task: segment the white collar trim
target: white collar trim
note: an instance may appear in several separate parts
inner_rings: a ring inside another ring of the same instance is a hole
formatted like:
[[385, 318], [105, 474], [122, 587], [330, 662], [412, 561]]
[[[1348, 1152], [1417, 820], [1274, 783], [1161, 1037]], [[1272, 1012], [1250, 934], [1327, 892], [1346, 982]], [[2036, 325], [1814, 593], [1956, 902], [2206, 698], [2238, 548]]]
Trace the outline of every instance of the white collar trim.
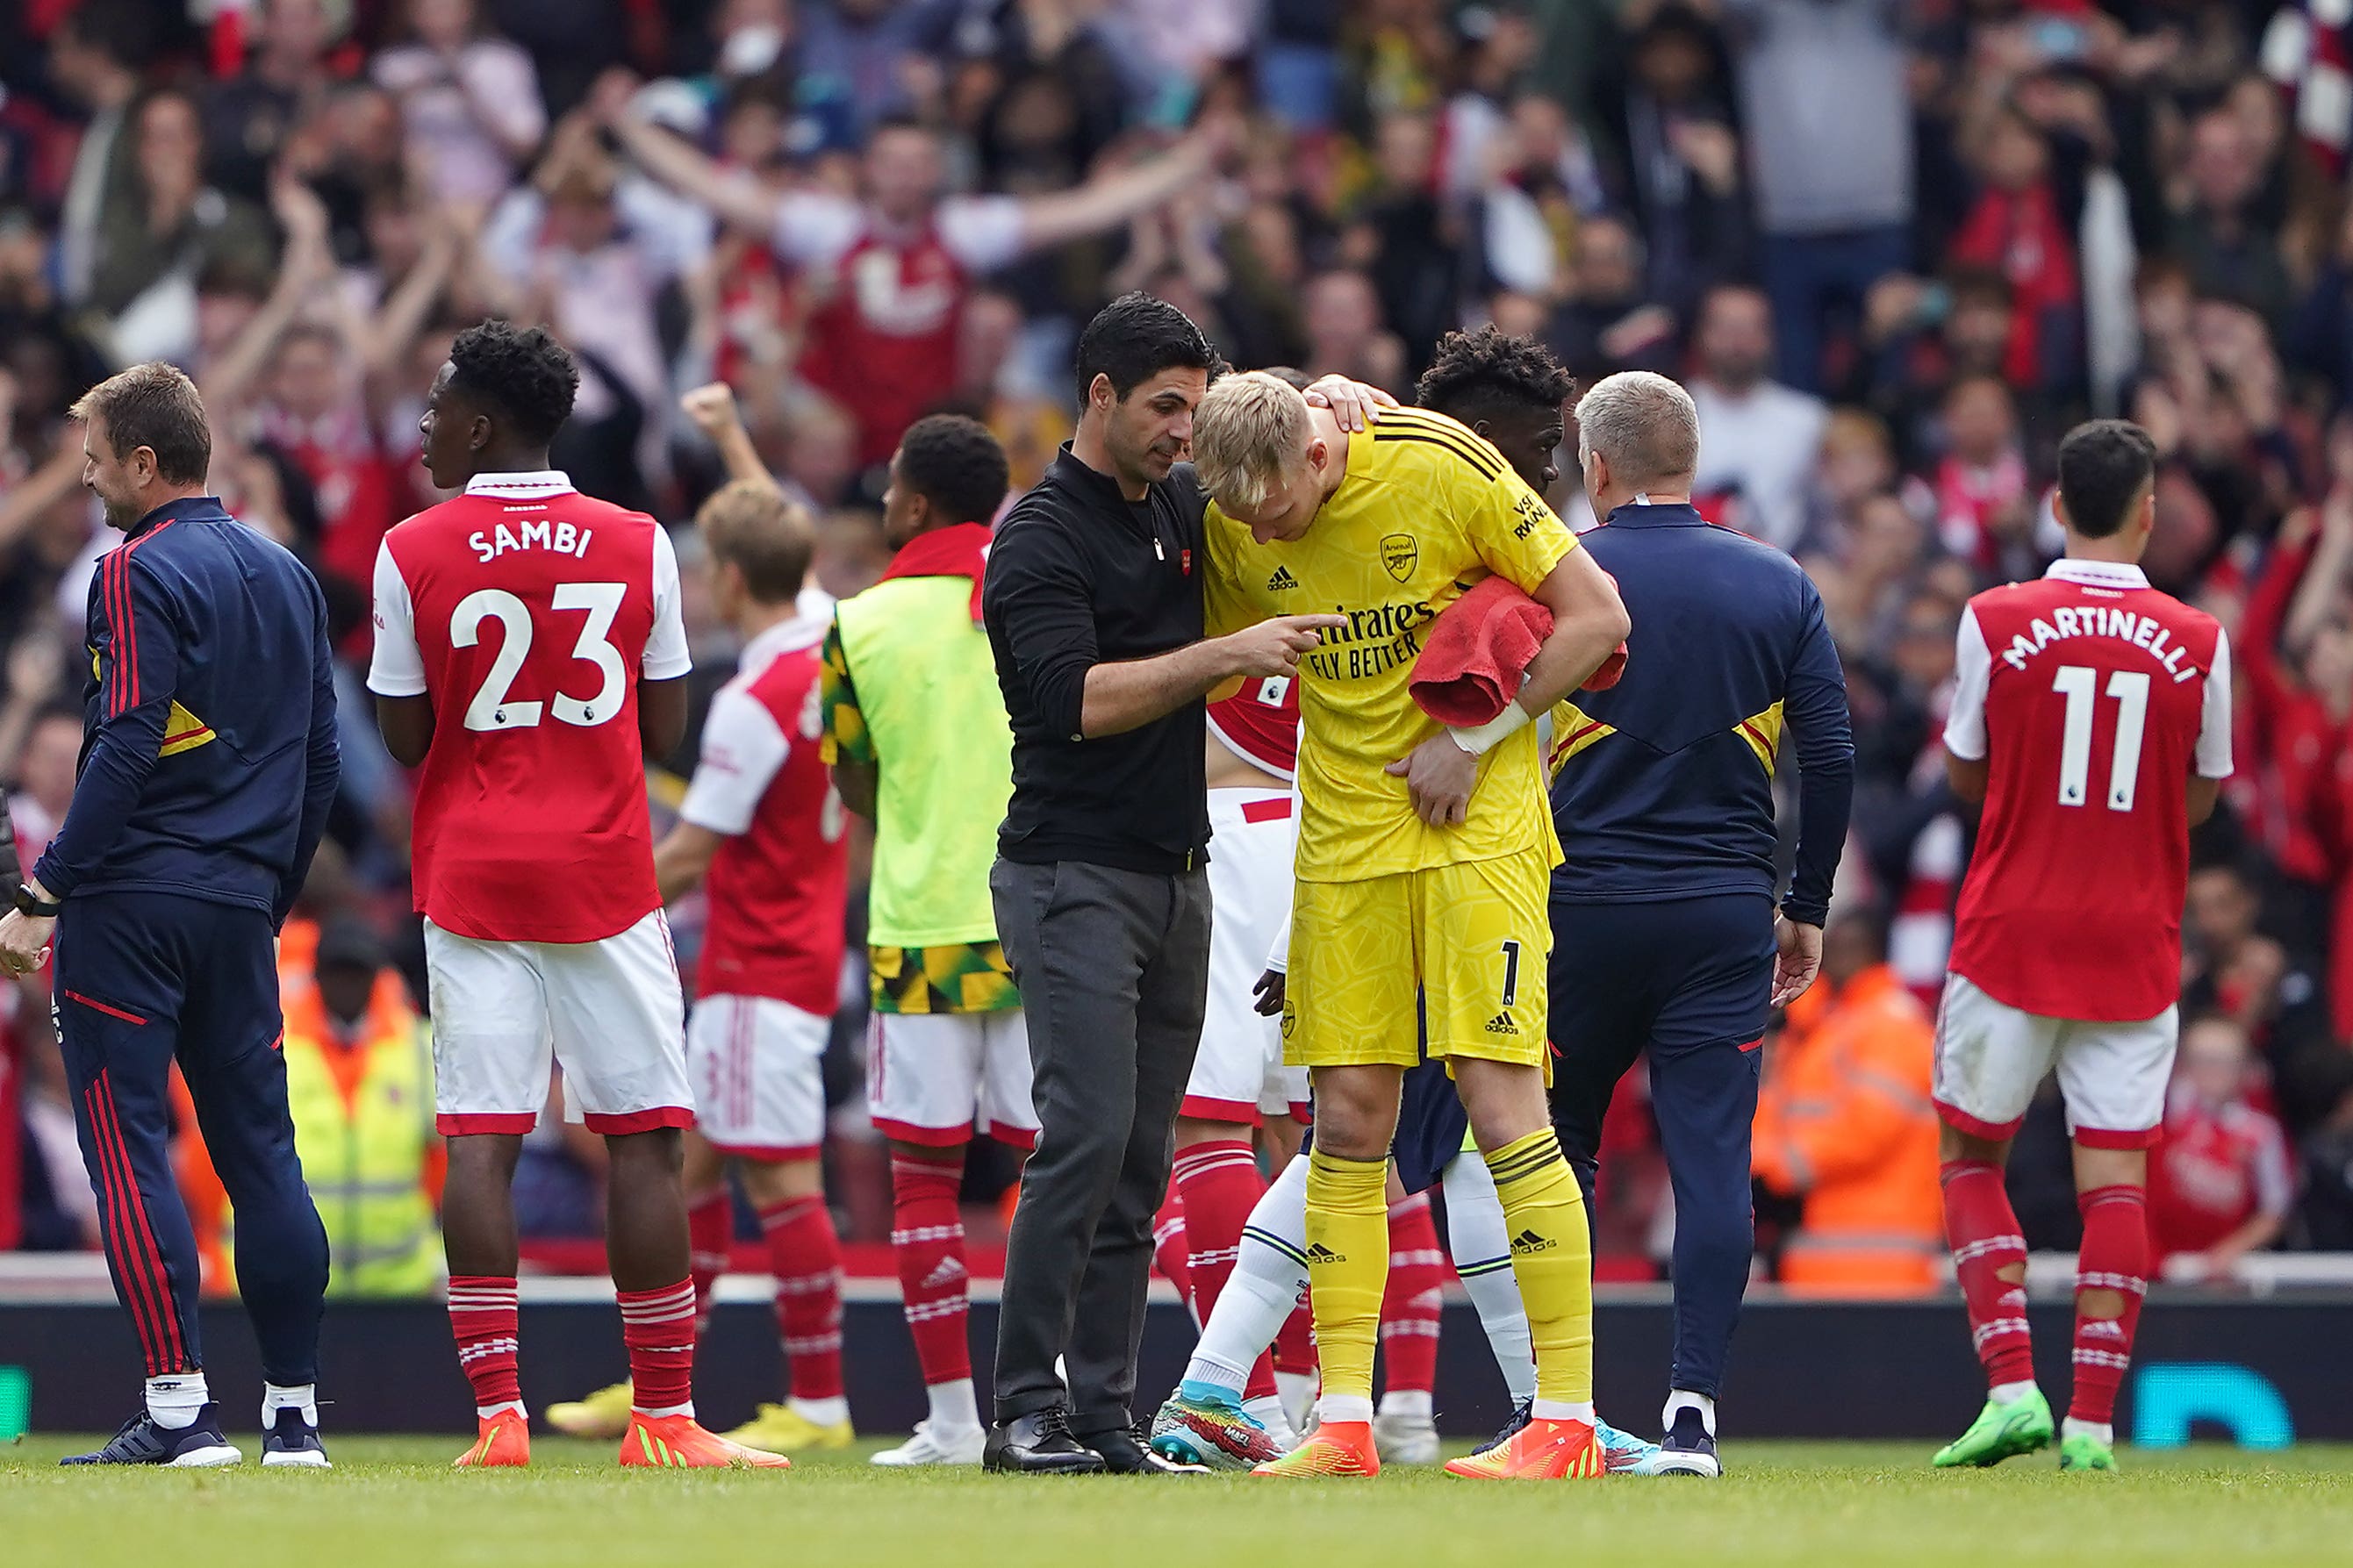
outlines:
[[2149, 585], [2145, 572], [2137, 564], [2063, 558], [2052, 563], [2045, 573], [2046, 578], [2063, 580], [2082, 584], [2111, 588], [2146, 589]]
[[746, 668], [762, 668], [785, 653], [798, 651], [820, 644], [829, 628], [830, 621], [799, 615], [770, 626], [746, 643], [739, 662]]
[[468, 481], [464, 492], [469, 495], [486, 495], [502, 498], [538, 498], [574, 492], [575, 488], [567, 474], [558, 469], [523, 472], [480, 473]]

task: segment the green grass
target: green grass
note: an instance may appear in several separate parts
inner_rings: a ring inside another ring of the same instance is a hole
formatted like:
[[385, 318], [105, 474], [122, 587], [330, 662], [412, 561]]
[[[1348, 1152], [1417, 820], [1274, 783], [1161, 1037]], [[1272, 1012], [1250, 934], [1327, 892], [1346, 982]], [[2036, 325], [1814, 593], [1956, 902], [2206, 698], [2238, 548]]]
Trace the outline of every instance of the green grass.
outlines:
[[236, 1471], [58, 1470], [55, 1460], [79, 1445], [45, 1436], [0, 1451], [0, 1562], [19, 1568], [134, 1564], [148, 1552], [170, 1568], [293, 1563], [322, 1568], [645, 1564], [645, 1568], [1018, 1563], [1024, 1568], [1206, 1563], [1260, 1568], [1303, 1562], [1323, 1568], [1709, 1563], [2347, 1563], [2353, 1560], [2353, 1447], [2313, 1446], [2264, 1456], [2209, 1447], [2124, 1455], [2119, 1475], [2061, 1475], [2048, 1454], [1982, 1472], [1930, 1472], [1927, 1445], [1734, 1444], [1720, 1483], [1625, 1479], [1541, 1486], [1481, 1485], [1395, 1467], [1374, 1483], [1272, 1483], [1248, 1479], [1024, 1480], [970, 1472], [877, 1472], [858, 1454], [810, 1459], [791, 1474], [620, 1472], [609, 1446], [537, 1437], [530, 1472], [458, 1474], [446, 1468], [460, 1439], [332, 1437], [334, 1472], [263, 1472], [253, 1460]]

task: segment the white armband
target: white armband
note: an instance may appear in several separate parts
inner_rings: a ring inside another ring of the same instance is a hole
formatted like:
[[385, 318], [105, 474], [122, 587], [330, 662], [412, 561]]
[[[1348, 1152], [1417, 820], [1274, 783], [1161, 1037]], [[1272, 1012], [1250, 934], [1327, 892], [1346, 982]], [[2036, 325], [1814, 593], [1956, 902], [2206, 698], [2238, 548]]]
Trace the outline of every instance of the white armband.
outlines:
[[1515, 698], [1497, 718], [1479, 726], [1470, 728], [1448, 727], [1446, 731], [1462, 750], [1473, 756], [1482, 755], [1506, 738], [1530, 723], [1532, 717]]

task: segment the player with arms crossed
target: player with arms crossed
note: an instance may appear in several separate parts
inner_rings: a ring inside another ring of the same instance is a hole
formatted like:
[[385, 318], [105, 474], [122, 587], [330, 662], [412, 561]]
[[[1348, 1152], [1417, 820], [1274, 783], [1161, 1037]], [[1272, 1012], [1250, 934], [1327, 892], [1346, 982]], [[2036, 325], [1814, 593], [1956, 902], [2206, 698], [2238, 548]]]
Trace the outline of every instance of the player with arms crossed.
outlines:
[[1964, 799], [1985, 803], [1978, 843], [1959, 896], [1948, 977], [1940, 1013], [1933, 1094], [1944, 1122], [1942, 1174], [1947, 1232], [1990, 1398], [1969, 1430], [1934, 1457], [1936, 1466], [1988, 1465], [2045, 1447], [2054, 1436], [2050, 1407], [2034, 1383], [2024, 1294], [2025, 1247], [2003, 1183], [2008, 1151], [2040, 1079], [2055, 1066], [2068, 1117], [2084, 1229], [2078, 1258], [2073, 1396], [2062, 1442], [2063, 1468], [2113, 1470], [2112, 1409], [2128, 1359], [2152, 1256], [2145, 1193], [2147, 1150], [2158, 1141], [2176, 1041], [2189, 828], [2207, 819], [2232, 769], [2229, 648], [2216, 620], [2150, 587], [2138, 564], [2155, 521], [2155, 445], [2137, 426], [2104, 419], [2077, 427], [2058, 448], [2059, 505], [2067, 553], [2039, 581], [1989, 590], [1971, 600], [1958, 632], [1957, 683], [1945, 732], [1951, 784]]
[[786, 1467], [789, 1461], [731, 1444], [694, 1422], [691, 1401], [694, 1305], [681, 1171], [681, 1130], [693, 1123], [681, 1035], [682, 999], [655, 876], [642, 760], [674, 749], [685, 728], [687, 655], [677, 563], [667, 535], [653, 519], [582, 496], [547, 464], [548, 445], [570, 412], [579, 378], [568, 354], [543, 331], [493, 320], [458, 335], [420, 418], [424, 463], [437, 486], [466, 491], [396, 526], [380, 548], [375, 583], [375, 650], [369, 679], [387, 748], [421, 774], [415, 811], [413, 882], [425, 929], [433, 1013], [438, 1129], [448, 1140], [444, 1218], [453, 1331], [475, 1395], [480, 1431], [460, 1467], [527, 1464], [529, 1432], [518, 1383], [517, 1240], [511, 1189], [522, 1136], [534, 1126], [554, 1061], [589, 1130], [605, 1135], [609, 1154], [607, 1242], [636, 1399], [619, 1455], [624, 1466]]
[[[1324, 1382], [1316, 1435], [1258, 1473], [1282, 1476], [1377, 1474], [1370, 1386], [1375, 1335], [1388, 1264], [1386, 1184], [1403, 1071], [1417, 1062], [1416, 991], [1428, 996], [1429, 1053], [1448, 1059], [1514, 1234], [1514, 1266], [1529, 1317], [1539, 1380], [1531, 1423], [1499, 1449], [1448, 1467], [1466, 1477], [1599, 1477], [1605, 1462], [1592, 1426], [1589, 1249], [1576, 1180], [1562, 1158], [1544, 1103], [1545, 889], [1556, 853], [1531, 721], [1597, 669], [1628, 630], [1614, 588], [1492, 446], [1442, 415], [1398, 410], [1353, 436], [1277, 377], [1244, 373], [1213, 385], [1196, 417], [1192, 449], [1209, 495], [1208, 603], [1211, 632], [1278, 614], [1334, 605], [1347, 619], [1300, 658], [1302, 824], [1283, 1026], [1286, 1059], [1311, 1068], [1318, 1118], [1307, 1176], [1305, 1247]], [[1419, 712], [1406, 688], [1425, 627], [1472, 583], [1498, 571], [1553, 609], [1556, 624], [1505, 716], [1474, 731], [1440, 731]]]
[[1011, 785], [1011, 733], [980, 613], [979, 589], [995, 516], [1008, 491], [1008, 459], [993, 434], [973, 419], [939, 414], [910, 426], [892, 458], [884, 501], [884, 534], [897, 552], [881, 582], [839, 605], [823, 650], [822, 746], [844, 804], [877, 826], [868, 930], [871, 1008], [867, 1087], [873, 1122], [892, 1143], [894, 1260], [930, 1409], [908, 1442], [873, 1456], [879, 1466], [978, 1465], [986, 1441], [971, 1378], [966, 1268], [959, 1199], [968, 1144], [977, 1133], [1028, 1152], [1038, 1136], [1022, 1003], [998, 939], [987, 878]]

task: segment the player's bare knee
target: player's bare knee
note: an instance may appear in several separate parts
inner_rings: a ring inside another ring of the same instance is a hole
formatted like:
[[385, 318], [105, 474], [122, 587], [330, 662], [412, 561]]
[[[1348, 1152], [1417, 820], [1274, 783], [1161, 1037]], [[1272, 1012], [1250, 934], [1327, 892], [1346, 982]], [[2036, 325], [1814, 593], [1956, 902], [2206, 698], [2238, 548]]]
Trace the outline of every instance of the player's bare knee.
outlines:
[[1314, 1133], [1315, 1149], [1343, 1158], [1369, 1161], [1386, 1158], [1397, 1121], [1402, 1069], [1384, 1065], [1361, 1064], [1316, 1069], [1315, 1078], [1317, 1117]]
[[1451, 1062], [1457, 1093], [1462, 1101], [1474, 1140], [1482, 1151], [1492, 1152], [1549, 1126], [1549, 1112], [1544, 1091], [1542, 1069], [1536, 1066], [1464, 1057]]
[[1176, 1148], [1180, 1151], [1207, 1142], [1237, 1140], [1249, 1141], [1253, 1131], [1250, 1123], [1220, 1121], [1191, 1116], [1180, 1116], [1176, 1120], [1174, 1134]]
[[816, 1158], [779, 1161], [743, 1160], [738, 1167], [745, 1190], [755, 1205], [762, 1208], [818, 1196], [822, 1194], [822, 1163]]
[[634, 1174], [657, 1174], [676, 1178], [682, 1173], [684, 1163], [683, 1140], [678, 1128], [656, 1128], [645, 1131], [606, 1135], [606, 1144], [612, 1171], [617, 1177], [625, 1168]]
[[2010, 1144], [2009, 1140], [1990, 1140], [1965, 1131], [1947, 1123], [1942, 1123], [1939, 1133], [1940, 1159], [1946, 1163], [1963, 1162], [1989, 1163], [2000, 1168], [2005, 1167]]

